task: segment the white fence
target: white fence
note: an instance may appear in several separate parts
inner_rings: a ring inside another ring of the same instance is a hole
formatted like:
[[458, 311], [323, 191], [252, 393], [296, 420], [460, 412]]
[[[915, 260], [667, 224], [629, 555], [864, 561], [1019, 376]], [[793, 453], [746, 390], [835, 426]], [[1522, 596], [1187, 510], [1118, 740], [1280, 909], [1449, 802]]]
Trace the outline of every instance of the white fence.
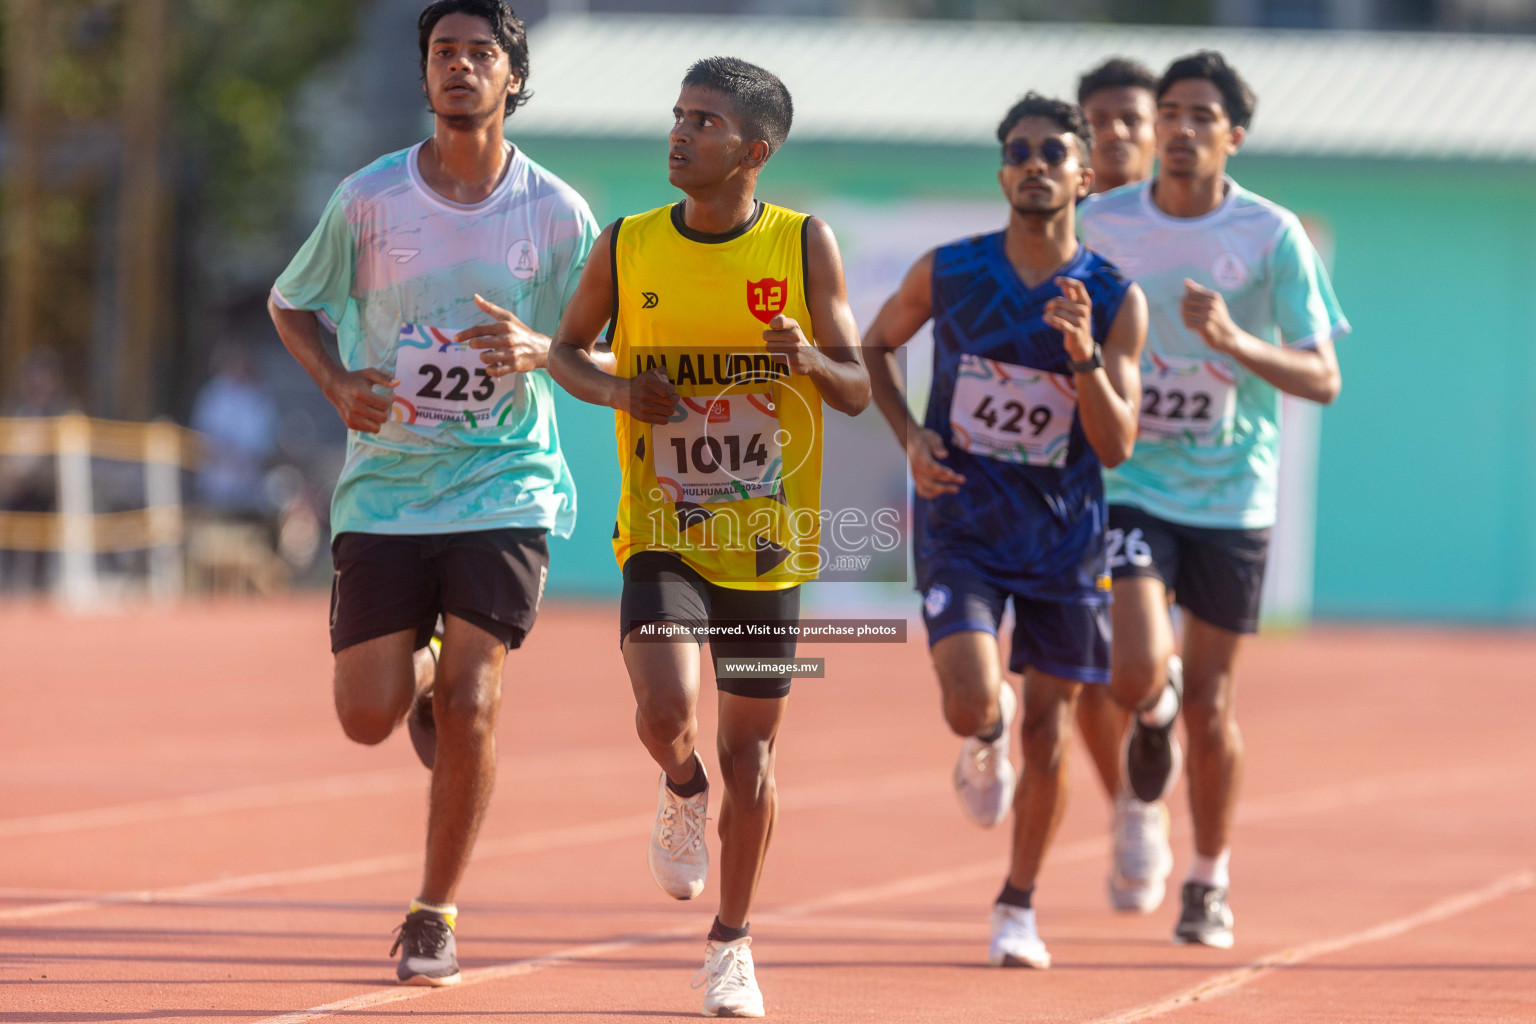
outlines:
[[[171, 422], [135, 423], [105, 421], [74, 414], [50, 418], [0, 418], [0, 455], [56, 459], [57, 499], [55, 512], [0, 511], [0, 549], [59, 554], [58, 598], [69, 607], [88, 608], [101, 604], [103, 597], [97, 570], [98, 552], [148, 551], [148, 593], [156, 600], [170, 602], [182, 596], [185, 576], [186, 527], [182, 500], [181, 469], [194, 467], [200, 450], [195, 435]], [[96, 513], [91, 459], [97, 458], [139, 463], [144, 467], [143, 507], [127, 511]]]

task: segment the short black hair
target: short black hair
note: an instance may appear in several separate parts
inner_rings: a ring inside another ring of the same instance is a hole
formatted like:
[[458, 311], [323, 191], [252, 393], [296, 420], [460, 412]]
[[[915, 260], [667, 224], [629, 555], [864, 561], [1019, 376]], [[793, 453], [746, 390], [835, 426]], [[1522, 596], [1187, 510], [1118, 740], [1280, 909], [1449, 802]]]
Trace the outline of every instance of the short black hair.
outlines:
[[490, 24], [493, 39], [509, 55], [511, 70], [519, 79], [520, 87], [517, 93], [507, 97], [505, 111], [509, 116], [532, 96], [527, 89], [529, 74], [529, 55], [525, 25], [505, 0], [434, 0], [419, 14], [418, 25], [422, 75], [425, 80], [431, 34], [442, 17], [460, 13], [486, 19]]
[[1103, 89], [1132, 87], [1145, 89], [1149, 92], [1156, 92], [1157, 78], [1152, 70], [1140, 62], [1125, 57], [1113, 57], [1079, 77], [1077, 92], [1077, 102], [1082, 107], [1091, 95]]
[[683, 79], [682, 85], [708, 88], [729, 98], [743, 130], [750, 139], [766, 141], [771, 156], [784, 143], [790, 131], [793, 115], [793, 105], [789, 91], [776, 75], [760, 67], [733, 57], [712, 57], [699, 60], [690, 66]]
[[1000, 143], [1006, 142], [1008, 135], [1021, 120], [1032, 117], [1044, 118], [1056, 124], [1062, 132], [1076, 137], [1081, 153], [1085, 156], [1091, 153], [1091, 135], [1085, 116], [1079, 106], [1062, 100], [1047, 97], [1032, 91], [1012, 106], [997, 127], [997, 138]]
[[1219, 51], [1204, 50], [1178, 59], [1171, 63], [1157, 84], [1156, 95], [1159, 102], [1168, 89], [1178, 81], [1193, 79], [1208, 80], [1222, 93], [1224, 109], [1233, 127], [1249, 128], [1257, 105], [1257, 98], [1247, 83]]

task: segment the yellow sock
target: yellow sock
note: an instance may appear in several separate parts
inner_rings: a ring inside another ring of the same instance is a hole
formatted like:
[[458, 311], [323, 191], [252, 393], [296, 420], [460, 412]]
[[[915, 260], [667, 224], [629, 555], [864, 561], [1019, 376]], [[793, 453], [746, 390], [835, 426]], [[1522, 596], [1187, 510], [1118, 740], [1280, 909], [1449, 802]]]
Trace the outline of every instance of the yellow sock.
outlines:
[[429, 911], [437, 914], [445, 920], [451, 930], [456, 929], [457, 908], [455, 904], [436, 904], [413, 898], [409, 906], [408, 913], [423, 910]]

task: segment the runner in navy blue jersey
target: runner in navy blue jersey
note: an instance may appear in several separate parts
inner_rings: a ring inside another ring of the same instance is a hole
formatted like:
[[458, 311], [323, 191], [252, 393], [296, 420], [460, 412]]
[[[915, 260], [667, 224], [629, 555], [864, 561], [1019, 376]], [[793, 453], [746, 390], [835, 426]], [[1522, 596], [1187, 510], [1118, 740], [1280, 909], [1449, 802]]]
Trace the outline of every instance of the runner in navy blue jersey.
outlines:
[[[1133, 449], [1140, 392], [1138, 364], [1147, 316], [1142, 292], [1105, 259], [1077, 244], [1073, 207], [1092, 187], [1089, 131], [1077, 106], [1031, 94], [1011, 108], [998, 130], [1003, 162], [998, 178], [1011, 209], [1006, 230], [942, 246], [920, 259], [879, 314], [864, 341], [875, 399], [905, 445], [917, 493], [914, 512], [917, 579], [948, 725], [966, 740], [954, 777], [963, 808], [978, 824], [994, 825], [1015, 807], [1011, 873], [994, 910], [990, 961], [996, 965], [1047, 967], [1050, 959], [1036, 932], [1031, 896], [1040, 862], [1064, 807], [1066, 781], [1062, 753], [1080, 688], [1109, 683], [1109, 595], [1101, 466], [1122, 463]], [[923, 424], [911, 418], [892, 354], [931, 319], [934, 326], [933, 383]], [[1021, 785], [1008, 758], [1008, 739], [1017, 701], [1002, 669], [996, 631], [1009, 600], [1016, 618], [1008, 668], [1024, 674], [1024, 776]]]

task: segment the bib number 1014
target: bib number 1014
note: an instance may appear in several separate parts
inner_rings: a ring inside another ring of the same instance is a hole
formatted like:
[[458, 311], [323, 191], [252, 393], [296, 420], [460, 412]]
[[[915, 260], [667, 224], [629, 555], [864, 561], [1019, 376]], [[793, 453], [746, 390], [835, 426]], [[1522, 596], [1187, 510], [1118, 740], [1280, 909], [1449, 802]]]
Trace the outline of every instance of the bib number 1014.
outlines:
[[748, 463], [761, 469], [767, 465], [769, 453], [760, 433], [753, 433], [744, 446], [739, 436], [729, 434], [697, 436], [691, 439], [675, 436], [667, 439], [675, 455], [677, 473], [681, 475], [712, 473], [722, 469], [739, 473]]

